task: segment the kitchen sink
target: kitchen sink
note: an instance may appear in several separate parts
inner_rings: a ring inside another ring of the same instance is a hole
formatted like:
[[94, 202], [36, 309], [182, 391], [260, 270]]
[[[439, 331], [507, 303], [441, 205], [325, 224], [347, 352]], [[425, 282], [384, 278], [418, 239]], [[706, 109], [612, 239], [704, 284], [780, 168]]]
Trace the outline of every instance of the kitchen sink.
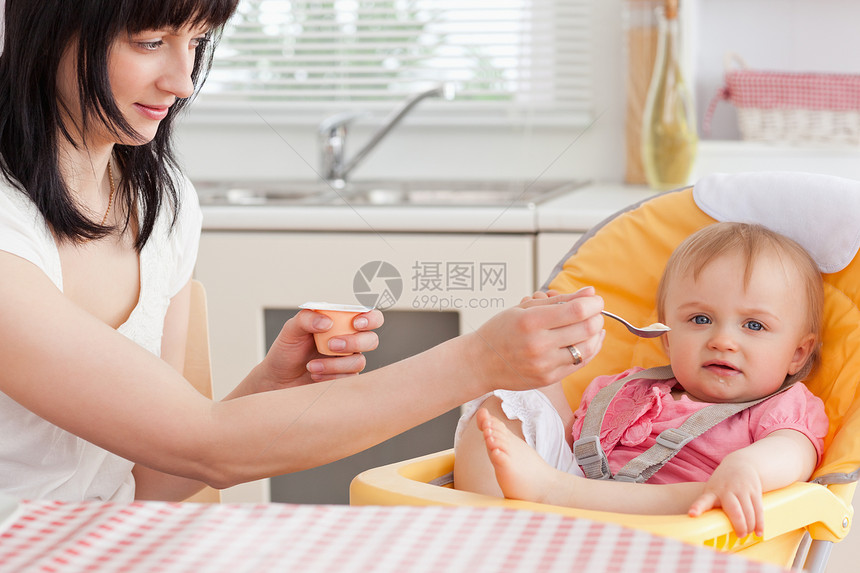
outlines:
[[318, 203], [322, 196], [322, 190], [308, 185], [290, 186], [264, 183], [238, 184], [207, 182], [197, 182], [195, 185], [201, 204], [208, 205], [256, 205]]
[[404, 181], [369, 180], [365, 181], [348, 182], [342, 189], [330, 186], [323, 182], [265, 182], [243, 183], [219, 182], [194, 182], [202, 205], [297, 206], [431, 206], [439, 207], [526, 206], [539, 204], [582, 186], [586, 181], [540, 181], [533, 182], [513, 181]]

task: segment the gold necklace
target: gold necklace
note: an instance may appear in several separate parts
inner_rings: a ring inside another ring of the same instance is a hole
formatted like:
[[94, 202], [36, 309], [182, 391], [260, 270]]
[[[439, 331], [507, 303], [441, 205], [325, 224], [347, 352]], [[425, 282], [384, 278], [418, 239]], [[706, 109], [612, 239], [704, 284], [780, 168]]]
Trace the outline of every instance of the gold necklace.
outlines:
[[107, 209], [101, 222], [101, 225], [104, 226], [110, 212], [115, 192], [115, 184], [112, 172], [110, 159], [107, 166], [110, 188], [109, 201]]

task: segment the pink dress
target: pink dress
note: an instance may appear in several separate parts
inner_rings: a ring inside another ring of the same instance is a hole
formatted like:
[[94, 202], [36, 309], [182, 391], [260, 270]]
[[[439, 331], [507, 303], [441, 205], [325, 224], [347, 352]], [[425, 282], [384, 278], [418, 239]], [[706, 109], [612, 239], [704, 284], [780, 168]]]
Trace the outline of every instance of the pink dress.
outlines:
[[[727, 454], [747, 446], [777, 430], [792, 429], [805, 434], [814, 446], [820, 459], [829, 424], [825, 412], [823, 402], [801, 383], [797, 383], [783, 393], [749, 408], [723, 421], [684, 446], [674, 458], [649, 479], [647, 483], [673, 483], [694, 481], [705, 482]], [[606, 412], [600, 434], [600, 442], [608, 458], [613, 475], [628, 462], [655, 444], [657, 436], [664, 430], [679, 427], [690, 415], [710, 404], [691, 400], [686, 395], [677, 400], [670, 394], [676, 379], [661, 381], [634, 379], [625, 384], [616, 395]], [[583, 396], [572, 430], [574, 440], [580, 438], [585, 411], [599, 390], [614, 381], [642, 370], [637, 367], [617, 375], [597, 377], [590, 383]]]

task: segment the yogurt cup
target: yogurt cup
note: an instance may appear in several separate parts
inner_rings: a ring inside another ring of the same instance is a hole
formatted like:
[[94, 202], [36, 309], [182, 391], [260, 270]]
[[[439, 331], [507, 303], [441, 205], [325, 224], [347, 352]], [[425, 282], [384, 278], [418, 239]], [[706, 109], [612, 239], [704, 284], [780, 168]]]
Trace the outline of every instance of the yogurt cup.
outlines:
[[343, 356], [353, 354], [349, 352], [335, 352], [328, 348], [328, 341], [334, 337], [358, 332], [353, 326], [353, 319], [359, 314], [372, 310], [372, 308], [359, 305], [349, 305], [321, 302], [307, 302], [299, 306], [299, 308], [312, 310], [328, 316], [334, 324], [328, 331], [320, 333], [314, 333], [315, 342], [318, 352], [325, 355], [336, 356]]

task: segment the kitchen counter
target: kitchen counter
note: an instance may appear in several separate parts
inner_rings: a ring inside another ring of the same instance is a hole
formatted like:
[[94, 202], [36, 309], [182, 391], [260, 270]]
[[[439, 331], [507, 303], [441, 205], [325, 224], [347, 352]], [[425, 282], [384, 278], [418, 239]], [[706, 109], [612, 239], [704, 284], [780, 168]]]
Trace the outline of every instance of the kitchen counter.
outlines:
[[582, 188], [539, 206], [536, 212], [535, 231], [540, 232], [580, 232], [591, 228], [616, 212], [630, 205], [655, 196], [656, 192], [645, 186], [637, 186], [614, 183], [597, 183]]
[[261, 206], [255, 205], [241, 206], [203, 205], [204, 230], [309, 231], [328, 231], [380, 233], [385, 232], [488, 233], [537, 233], [543, 231], [584, 231], [616, 211], [653, 195], [653, 191], [643, 186], [628, 186], [620, 184], [590, 184], [538, 205], [526, 205], [474, 207], [358, 206]]
[[532, 205], [507, 209], [496, 207], [456, 207], [364, 206], [256, 206], [203, 206], [204, 220], [204, 230], [304, 231], [353, 232], [381, 233], [396, 232], [453, 232], [534, 233], [536, 228], [536, 210]]

